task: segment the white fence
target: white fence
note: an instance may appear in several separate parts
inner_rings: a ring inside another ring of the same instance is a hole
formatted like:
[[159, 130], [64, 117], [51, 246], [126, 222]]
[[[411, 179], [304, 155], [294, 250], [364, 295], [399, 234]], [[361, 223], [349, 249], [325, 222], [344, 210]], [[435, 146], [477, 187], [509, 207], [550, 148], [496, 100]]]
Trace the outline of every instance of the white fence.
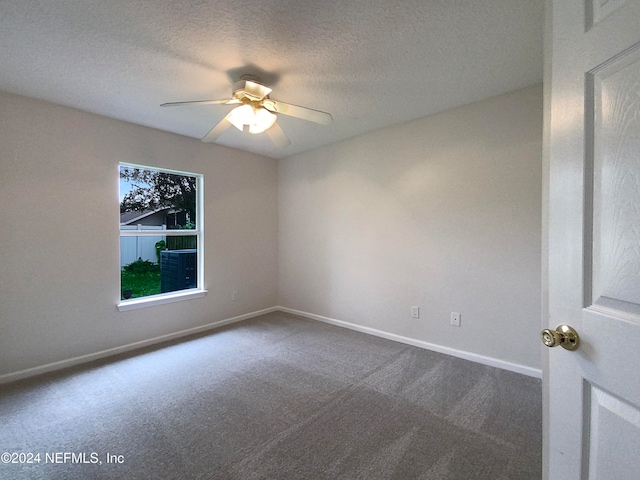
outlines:
[[[156, 254], [155, 243], [161, 240], [166, 241], [166, 236], [134, 236], [120, 237], [120, 266], [122, 267], [135, 261], [139, 258], [157, 263], [158, 259]], [[163, 230], [165, 226], [133, 225], [120, 226], [120, 230], [139, 230], [143, 228], [146, 230]]]

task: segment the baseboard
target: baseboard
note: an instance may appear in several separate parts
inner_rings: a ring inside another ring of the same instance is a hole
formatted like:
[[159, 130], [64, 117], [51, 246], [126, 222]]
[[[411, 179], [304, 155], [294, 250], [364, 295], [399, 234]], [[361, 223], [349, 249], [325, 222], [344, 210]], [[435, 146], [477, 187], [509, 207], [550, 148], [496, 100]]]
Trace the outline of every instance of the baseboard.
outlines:
[[334, 325], [365, 333], [425, 349], [449, 355], [482, 364], [514, 372], [536, 378], [542, 378], [542, 370], [518, 364], [508, 362], [494, 358], [455, 349], [434, 344], [363, 326], [310, 313], [285, 307], [276, 307], [275, 310], [277, 310]]
[[6, 374], [0, 375], [0, 384], [8, 383], [42, 374], [75, 366], [142, 348], [196, 334], [273, 312], [280, 311], [297, 315], [307, 318], [380, 337], [475, 362], [541, 379], [542, 375], [541, 370], [489, 357], [450, 348], [347, 322], [281, 306], [277, 306], [214, 322], [204, 325], [109, 349], [18, 371]]
[[59, 361], [6, 374], [0, 375], [0, 384], [7, 383], [66, 368], [71, 367], [123, 353], [165, 342], [191, 335], [200, 333], [227, 325], [235, 323], [265, 314], [280, 310], [277, 306], [222, 320], [196, 327], [129, 344]]

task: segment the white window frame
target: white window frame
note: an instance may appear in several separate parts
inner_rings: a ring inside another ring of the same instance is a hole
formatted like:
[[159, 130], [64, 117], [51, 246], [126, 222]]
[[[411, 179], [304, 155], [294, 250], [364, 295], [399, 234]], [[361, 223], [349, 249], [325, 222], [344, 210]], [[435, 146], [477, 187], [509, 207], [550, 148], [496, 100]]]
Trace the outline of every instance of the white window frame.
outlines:
[[[127, 167], [192, 177], [196, 177], [196, 228], [192, 230], [162, 230], [162, 236], [176, 236], [195, 235], [197, 248], [197, 287], [193, 288], [126, 300], [119, 300], [117, 307], [120, 312], [146, 307], [176, 302], [205, 296], [208, 292], [204, 287], [204, 176], [200, 174], [125, 162], [120, 162], [118, 166], [118, 180], [120, 176], [120, 167]], [[120, 246], [120, 237], [158, 236], [159, 230], [144, 229], [138, 230], [123, 230], [119, 228], [119, 234], [118, 241]], [[122, 289], [118, 288], [119, 294]]]

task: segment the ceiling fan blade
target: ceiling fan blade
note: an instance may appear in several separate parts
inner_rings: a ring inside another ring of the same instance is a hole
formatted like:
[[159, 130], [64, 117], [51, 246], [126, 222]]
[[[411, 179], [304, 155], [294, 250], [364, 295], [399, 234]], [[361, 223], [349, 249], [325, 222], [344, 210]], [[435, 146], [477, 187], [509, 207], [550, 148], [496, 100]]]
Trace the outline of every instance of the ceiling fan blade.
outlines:
[[213, 142], [232, 125], [227, 119], [227, 117], [225, 117], [204, 136], [201, 140], [202, 142], [206, 142], [210, 143]]
[[263, 102], [263, 106], [267, 109], [273, 112], [295, 117], [317, 123], [327, 125], [332, 122], [332, 116], [328, 113], [308, 108], [286, 103], [271, 99], [265, 99]]
[[241, 103], [238, 99], [232, 98], [233, 99], [210, 100], [191, 101], [179, 102], [174, 102], [164, 103], [160, 105], [161, 107], [184, 106], [188, 105], [221, 104], [236, 104]]
[[284, 147], [289, 145], [292, 143], [289, 139], [278, 124], [274, 122], [273, 126], [266, 130], [267, 135], [269, 136], [276, 146], [280, 147]]

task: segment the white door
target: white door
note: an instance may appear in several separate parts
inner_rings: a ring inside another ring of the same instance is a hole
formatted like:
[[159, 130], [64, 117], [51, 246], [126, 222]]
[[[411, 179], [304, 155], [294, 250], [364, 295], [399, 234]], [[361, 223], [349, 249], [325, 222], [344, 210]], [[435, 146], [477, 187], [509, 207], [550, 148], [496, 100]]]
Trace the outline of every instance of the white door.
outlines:
[[551, 87], [550, 107], [547, 111], [549, 176], [548, 203], [548, 328], [554, 329], [561, 324], [571, 325], [580, 335], [580, 347], [575, 352], [559, 348], [544, 349], [548, 357], [544, 370], [545, 414], [545, 472], [551, 480], [606, 479], [615, 480], [640, 479], [640, 0], [552, 0], [547, 9], [546, 88]]

